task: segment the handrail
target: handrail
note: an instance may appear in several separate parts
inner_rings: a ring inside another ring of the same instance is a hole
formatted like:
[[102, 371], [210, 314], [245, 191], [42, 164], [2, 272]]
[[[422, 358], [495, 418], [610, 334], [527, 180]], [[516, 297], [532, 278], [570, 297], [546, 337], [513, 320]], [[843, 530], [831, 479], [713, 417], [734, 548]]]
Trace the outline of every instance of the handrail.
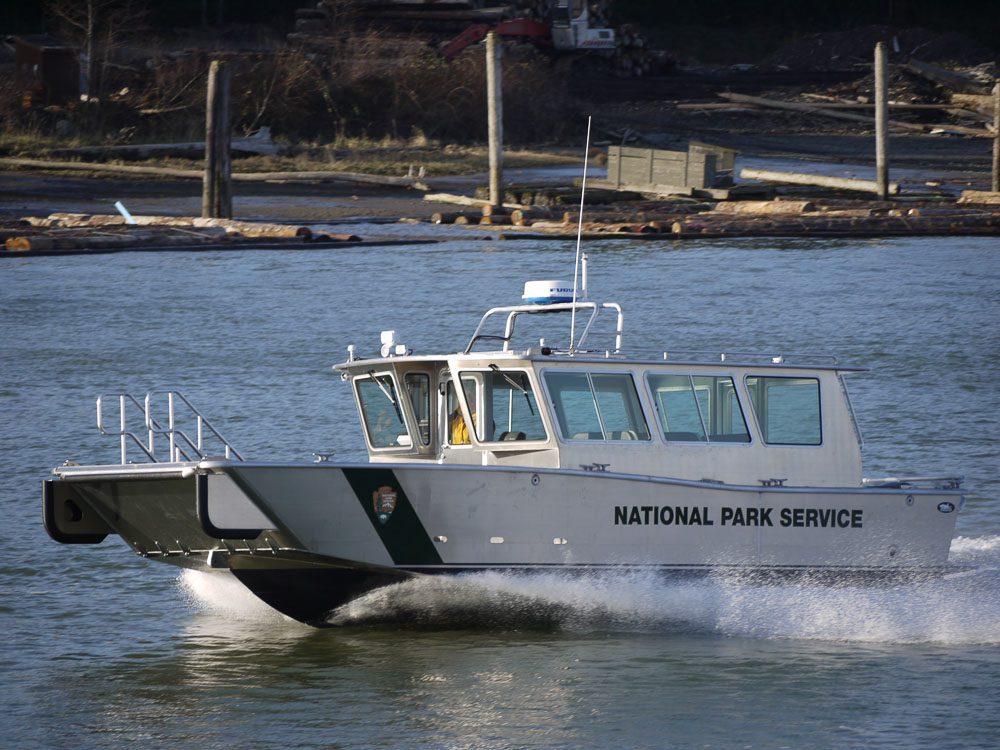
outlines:
[[[163, 460], [158, 454], [156, 436], [166, 437], [168, 449], [165, 461], [170, 462], [188, 461], [209, 457], [205, 445], [206, 438], [211, 438], [220, 445], [227, 459], [236, 458], [242, 461], [243, 457], [184, 395], [173, 390], [148, 391], [141, 403], [135, 396], [127, 393], [107, 393], [97, 396], [97, 426], [102, 434], [119, 437], [121, 464], [128, 464], [127, 448], [130, 440], [140, 449], [149, 462], [157, 463]], [[146, 442], [134, 431], [128, 429], [128, 407], [130, 403], [140, 410], [146, 435]], [[117, 400], [119, 431], [108, 428], [104, 416], [104, 400], [111, 397]], [[154, 417], [154, 403], [158, 396], [166, 396], [167, 415], [165, 424]], [[193, 438], [179, 425], [178, 409], [189, 419], [193, 419], [196, 433]]]
[[[115, 436], [120, 437], [120, 447], [121, 463], [126, 465], [128, 439], [132, 440], [152, 462], [157, 462], [153, 442], [153, 435], [149, 434], [149, 446], [147, 447], [137, 435], [127, 429], [127, 416], [126, 405], [130, 402], [145, 413], [144, 407], [132, 394], [122, 393], [103, 393], [96, 398], [97, 426], [102, 435]], [[118, 399], [119, 417], [119, 432], [111, 432], [105, 428], [103, 418], [103, 398], [112, 396]]]
[[[578, 350], [586, 339], [601, 310], [608, 309], [616, 311], [617, 315], [614, 343], [614, 352], [621, 351], [623, 331], [623, 311], [618, 303], [599, 303], [588, 301], [578, 301], [574, 303], [563, 303], [508, 306], [491, 308], [483, 316], [464, 352], [466, 354], [472, 353], [473, 346], [481, 339], [496, 339], [504, 342], [502, 352], [510, 351], [510, 343], [513, 338], [514, 328], [517, 316], [524, 314], [545, 314], [583, 310], [590, 310], [590, 317], [574, 349]], [[488, 320], [497, 314], [507, 314], [503, 336], [480, 334]]]
[[834, 355], [799, 353], [780, 353], [703, 350], [674, 349], [666, 350], [654, 347], [622, 349], [618, 351], [575, 347], [572, 352], [552, 348], [552, 353], [577, 355], [586, 354], [595, 355], [605, 358], [633, 358], [642, 357], [651, 361], [661, 361], [679, 364], [707, 364], [714, 362], [736, 365], [750, 365], [754, 364], [783, 365], [790, 367], [801, 366], [818, 366], [846, 371], [863, 369], [850, 366], [840, 366], [838, 357]]

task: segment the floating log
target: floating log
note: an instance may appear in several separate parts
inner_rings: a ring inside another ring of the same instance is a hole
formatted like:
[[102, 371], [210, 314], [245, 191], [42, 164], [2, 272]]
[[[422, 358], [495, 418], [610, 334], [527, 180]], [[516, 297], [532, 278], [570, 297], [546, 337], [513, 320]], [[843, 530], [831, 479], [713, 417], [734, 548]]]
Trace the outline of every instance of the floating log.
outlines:
[[459, 212], [434, 212], [431, 216], [431, 223], [438, 224], [451, 224], [456, 223], [456, 220], [460, 217], [465, 217], [466, 214]]
[[231, 178], [235, 181], [338, 181], [385, 186], [401, 187], [424, 191], [428, 189], [427, 185], [417, 177], [400, 177], [349, 172], [327, 171], [300, 171], [296, 172], [234, 172]]
[[[875, 181], [807, 174], [786, 172], [771, 170], [762, 170], [743, 168], [740, 173], [741, 178], [774, 182], [825, 187], [837, 189], [877, 193], [878, 187]], [[888, 188], [889, 194], [899, 194], [899, 183], [889, 183]]]
[[971, 94], [986, 94], [987, 87], [980, 83], [975, 79], [967, 75], [948, 70], [942, 67], [911, 58], [908, 63], [900, 66], [912, 73], [923, 77], [933, 82], [947, 87], [956, 91]]
[[494, 216], [508, 216], [510, 210], [501, 205], [486, 204], [481, 207], [481, 215], [485, 217]]
[[479, 221], [479, 225], [512, 226], [511, 216], [507, 215], [499, 214], [494, 214], [489, 216], [483, 216]]
[[55, 239], [42, 236], [17, 236], [6, 239], [5, 244], [5, 250], [10, 251], [49, 250], [55, 248]]
[[[477, 207], [481, 207], [485, 205], [490, 205], [489, 199], [482, 199], [461, 195], [442, 193], [426, 193], [422, 199], [428, 202], [445, 203], [459, 205]], [[504, 203], [504, 207], [512, 209], [517, 208], [525, 208], [522, 204]]]
[[134, 225], [125, 225], [123, 216], [116, 214], [104, 214], [54, 213], [46, 217], [25, 217], [22, 221], [32, 226], [51, 229], [49, 234], [69, 233], [78, 234], [80, 229], [108, 228], [123, 229], [133, 243], [137, 235], [137, 227], [146, 227], [161, 231], [156, 237], [169, 236], [170, 232], [180, 233], [182, 237], [206, 237], [214, 241], [229, 236], [252, 238], [297, 239], [308, 241], [358, 241], [357, 236], [338, 233], [327, 224], [284, 224], [196, 217], [149, 216], [133, 215]]
[[[197, 142], [140, 144], [52, 149], [47, 152], [48, 156], [64, 159], [81, 158], [113, 158], [141, 160], [156, 157], [168, 157], [198, 159], [204, 156], [205, 144], [202, 140]], [[261, 128], [262, 135], [245, 138], [231, 139], [231, 151], [235, 154], [266, 155], [277, 155], [281, 149], [272, 141], [268, 130]]]
[[534, 207], [529, 209], [515, 209], [511, 211], [510, 216], [512, 224], [519, 226], [525, 226], [539, 220], [556, 220], [565, 218], [566, 213], [553, 211], [542, 207]]
[[[819, 115], [831, 118], [860, 122], [874, 126], [875, 118], [843, 112], [832, 109], [824, 109], [811, 104], [769, 99], [727, 92], [719, 92], [718, 96], [731, 101], [752, 104], [759, 106], [800, 112]], [[987, 138], [990, 134], [986, 129], [978, 129], [949, 124], [918, 124], [891, 120], [887, 122], [890, 128], [920, 132], [942, 131]]]
[[963, 204], [1000, 205], [1000, 192], [969, 190], [965, 190], [961, 194], [957, 202]]
[[978, 114], [991, 118], [993, 113], [993, 97], [988, 94], [977, 94], [951, 93], [949, 97], [952, 104], [967, 110], [972, 109]]
[[33, 159], [0, 157], [0, 165], [36, 169], [71, 170], [130, 174], [146, 176], [173, 177], [188, 179], [202, 179], [204, 171], [159, 167], [151, 167], [86, 163], [82, 162], [68, 162]]
[[[962, 208], [940, 207], [917, 207], [904, 210], [903, 215], [917, 217], [949, 217], [953, 218], [972, 217], [978, 217], [992, 215], [993, 211], [986, 208]], [[1000, 194], [997, 194], [998, 200], [1000, 202]]]
[[534, 230], [547, 231], [553, 231], [563, 233], [568, 233], [572, 230], [567, 223], [559, 221], [554, 221], [540, 220], [532, 223], [530, 227]]
[[815, 204], [809, 201], [801, 200], [790, 200], [786, 201], [726, 201], [717, 203], [713, 210], [718, 213], [737, 214], [781, 214], [810, 212], [815, 210]]
[[[399, 177], [347, 172], [323, 171], [302, 171], [298, 172], [234, 172], [231, 177], [235, 181], [253, 182], [276, 181], [339, 181], [427, 190], [427, 186], [419, 178], [409, 177]], [[0, 165], [37, 169], [69, 170], [116, 173], [160, 177], [171, 177], [185, 179], [203, 179], [204, 172], [200, 170], [109, 164], [97, 164], [81, 162], [66, 162], [34, 159], [14, 158], [0, 158]]]
[[718, 217], [714, 220], [698, 217], [686, 218], [673, 223], [672, 231], [675, 236], [864, 236], [901, 236], [967, 234], [1000, 234], [1000, 215], [993, 214], [979, 216], [903, 217], [882, 216], [866, 218], [803, 216], [799, 218], [783, 217]]
[[[731, 101], [756, 105], [763, 107], [787, 110], [819, 115], [831, 118], [846, 120], [874, 125], [875, 118], [817, 107], [811, 104], [770, 99], [726, 92], [720, 92], [717, 96]], [[891, 121], [890, 127], [924, 132], [926, 126], [908, 123], [902, 123]]]

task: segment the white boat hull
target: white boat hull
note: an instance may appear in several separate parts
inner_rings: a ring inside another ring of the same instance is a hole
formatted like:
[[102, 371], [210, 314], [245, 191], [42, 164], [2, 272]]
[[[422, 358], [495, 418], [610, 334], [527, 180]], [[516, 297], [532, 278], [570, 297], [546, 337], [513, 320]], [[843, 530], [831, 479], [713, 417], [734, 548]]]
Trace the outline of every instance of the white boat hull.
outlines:
[[330, 610], [369, 590], [420, 574], [457, 573], [483, 569], [592, 571], [622, 566], [702, 573], [731, 571], [923, 574], [944, 570], [962, 494], [959, 490], [851, 488], [750, 487], [591, 471], [494, 467], [423, 465], [254, 464], [226, 462], [161, 466], [155, 476], [123, 467], [72, 470], [46, 485], [46, 527], [58, 541], [96, 542], [108, 533], [119, 533], [138, 554], [187, 567], [227, 567], [263, 600], [296, 619], [321, 624]]

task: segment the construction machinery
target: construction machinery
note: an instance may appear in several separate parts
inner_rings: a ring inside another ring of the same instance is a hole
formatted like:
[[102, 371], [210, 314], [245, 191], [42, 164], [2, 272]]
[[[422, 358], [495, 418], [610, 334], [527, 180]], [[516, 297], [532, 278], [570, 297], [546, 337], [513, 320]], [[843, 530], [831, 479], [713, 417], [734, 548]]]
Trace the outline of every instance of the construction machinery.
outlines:
[[443, 43], [440, 48], [441, 54], [447, 59], [452, 59], [468, 46], [480, 42], [491, 31], [503, 37], [532, 43], [539, 47], [564, 52], [579, 52], [601, 50], [614, 51], [617, 45], [615, 33], [611, 28], [592, 27], [590, 9], [586, 0], [553, 0], [549, 7], [550, 17], [547, 21], [524, 17], [500, 21], [496, 23], [475, 23], [450, 41]]

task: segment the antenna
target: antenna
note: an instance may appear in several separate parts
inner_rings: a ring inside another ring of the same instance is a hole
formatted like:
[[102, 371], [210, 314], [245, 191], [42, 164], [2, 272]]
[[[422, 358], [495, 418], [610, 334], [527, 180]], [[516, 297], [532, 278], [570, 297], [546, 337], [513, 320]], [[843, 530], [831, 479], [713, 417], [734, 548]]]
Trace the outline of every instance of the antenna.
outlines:
[[[573, 306], [571, 314], [571, 334], [569, 352], [573, 354], [575, 346], [575, 320], [577, 297], [577, 282], [579, 275], [583, 216], [590, 140], [592, 116], [588, 116], [585, 152], [580, 204], [573, 284]], [[586, 280], [583, 287], [586, 288]]]

